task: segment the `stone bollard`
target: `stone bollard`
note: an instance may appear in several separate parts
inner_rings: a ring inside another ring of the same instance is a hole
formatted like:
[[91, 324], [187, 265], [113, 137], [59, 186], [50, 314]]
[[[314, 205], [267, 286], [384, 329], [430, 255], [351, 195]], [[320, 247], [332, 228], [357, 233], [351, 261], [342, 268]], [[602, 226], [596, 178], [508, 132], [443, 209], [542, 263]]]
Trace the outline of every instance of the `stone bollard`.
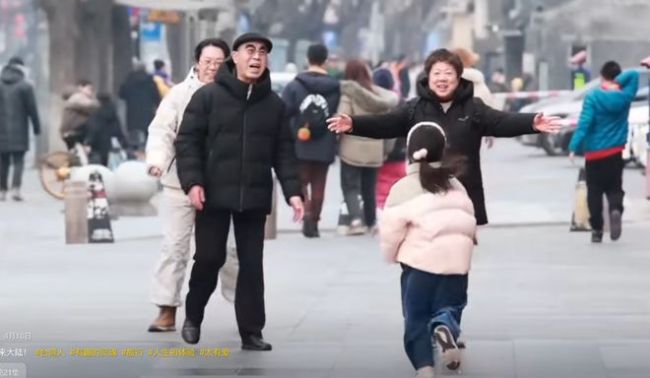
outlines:
[[101, 174], [106, 190], [107, 197], [112, 209], [111, 214], [112, 217], [123, 216], [153, 216], [157, 214], [156, 208], [149, 202], [158, 190], [158, 186], [157, 181], [146, 173], [146, 163], [138, 161], [128, 161], [122, 163], [114, 172], [103, 166], [93, 164], [73, 169], [70, 178], [76, 181], [83, 181], [88, 182], [88, 178], [92, 172], [97, 171]]
[[87, 210], [88, 190], [85, 182], [81, 181], [68, 181], [65, 183], [64, 196], [65, 223], [65, 230], [66, 244], [83, 244], [88, 242], [88, 229]]
[[272, 240], [277, 238], [277, 180], [273, 176], [272, 185], [272, 206], [271, 213], [267, 217], [265, 225], [265, 240]]
[[148, 175], [146, 171], [146, 163], [139, 161], [128, 161], [121, 164], [114, 172], [115, 196], [115, 201], [111, 203], [113, 209], [118, 216], [153, 216], [157, 215], [157, 209], [149, 202], [158, 190], [158, 183], [156, 179]]

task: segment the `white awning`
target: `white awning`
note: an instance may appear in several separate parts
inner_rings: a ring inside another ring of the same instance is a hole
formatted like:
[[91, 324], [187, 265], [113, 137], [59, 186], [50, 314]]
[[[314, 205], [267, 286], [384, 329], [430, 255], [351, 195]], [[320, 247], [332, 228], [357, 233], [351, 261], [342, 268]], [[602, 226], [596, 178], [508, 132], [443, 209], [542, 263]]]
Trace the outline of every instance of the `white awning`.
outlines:
[[116, 3], [128, 6], [142, 8], [161, 10], [192, 11], [203, 9], [231, 9], [234, 5], [234, 0], [116, 0]]

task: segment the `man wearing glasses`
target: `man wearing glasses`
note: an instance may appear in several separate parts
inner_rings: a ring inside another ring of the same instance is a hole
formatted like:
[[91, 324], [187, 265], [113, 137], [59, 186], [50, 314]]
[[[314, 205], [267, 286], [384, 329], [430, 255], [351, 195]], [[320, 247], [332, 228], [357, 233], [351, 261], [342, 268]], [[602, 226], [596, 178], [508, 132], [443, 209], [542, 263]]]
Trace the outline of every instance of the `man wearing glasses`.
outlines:
[[214, 82], [219, 67], [230, 54], [230, 50], [226, 42], [220, 39], [212, 38], [203, 40], [196, 46], [194, 54], [195, 64], [184, 81], [173, 87], [163, 99], [148, 129], [149, 133], [146, 148], [146, 158], [149, 174], [155, 177], [160, 177], [163, 190], [161, 205], [161, 217], [163, 225], [163, 239], [161, 256], [156, 264], [151, 292], [151, 301], [159, 307], [159, 315], [149, 327], [149, 332], [175, 332], [176, 309], [181, 305], [180, 292], [184, 282], [186, 269], [190, 257], [190, 244], [195, 217], [195, 210], [186, 194], [182, 191], [176, 170], [174, 143], [186, 107], [194, 93], [205, 84]]
[[218, 273], [226, 258], [226, 244], [231, 218], [233, 222], [239, 265], [235, 299], [236, 317], [242, 342], [242, 350], [269, 351], [272, 346], [263, 340], [262, 331], [265, 324], [263, 261], [264, 227], [267, 214], [271, 212], [272, 194], [272, 168], [280, 182], [284, 195], [294, 212], [294, 221], [301, 221], [304, 212], [293, 142], [283, 101], [271, 89], [270, 73], [267, 68], [272, 42], [261, 34], [247, 33], [235, 39], [232, 56], [220, 68], [215, 82], [200, 88], [187, 106], [175, 144], [181, 185], [196, 210], [196, 249], [186, 302], [186, 319], [181, 333], [184, 340], [192, 345], [198, 343], [205, 307], [217, 284]]

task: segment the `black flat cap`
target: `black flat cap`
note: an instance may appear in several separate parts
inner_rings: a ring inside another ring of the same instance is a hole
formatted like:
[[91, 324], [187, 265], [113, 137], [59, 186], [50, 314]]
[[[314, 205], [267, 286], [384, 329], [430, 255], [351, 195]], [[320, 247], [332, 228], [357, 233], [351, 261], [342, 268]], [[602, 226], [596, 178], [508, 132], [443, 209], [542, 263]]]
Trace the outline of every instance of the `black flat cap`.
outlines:
[[234, 42], [233, 45], [233, 50], [237, 50], [242, 44], [249, 42], [260, 42], [264, 44], [267, 48], [267, 52], [271, 52], [273, 45], [270, 39], [258, 33], [251, 32], [240, 35]]

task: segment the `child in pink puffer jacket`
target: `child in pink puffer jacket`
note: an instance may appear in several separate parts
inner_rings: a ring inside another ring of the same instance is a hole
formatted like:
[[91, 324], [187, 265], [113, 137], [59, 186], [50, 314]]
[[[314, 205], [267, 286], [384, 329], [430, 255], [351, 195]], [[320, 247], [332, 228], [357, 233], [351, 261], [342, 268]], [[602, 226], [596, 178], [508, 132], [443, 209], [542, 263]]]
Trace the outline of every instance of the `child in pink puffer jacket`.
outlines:
[[446, 139], [443, 129], [437, 124], [430, 122], [420, 122], [412, 128], [407, 137], [407, 152], [409, 159], [408, 174], [394, 185], [389, 194], [380, 227], [381, 249], [388, 261], [401, 263], [403, 270], [401, 281], [403, 311], [405, 319], [404, 348], [417, 373], [416, 377], [434, 377], [432, 336], [440, 349], [444, 365], [454, 370], [460, 366], [460, 353], [456, 342], [460, 333], [460, 318], [467, 299], [467, 285], [476, 226], [473, 205], [464, 188], [454, 176], [457, 172], [453, 165], [443, 161]]

